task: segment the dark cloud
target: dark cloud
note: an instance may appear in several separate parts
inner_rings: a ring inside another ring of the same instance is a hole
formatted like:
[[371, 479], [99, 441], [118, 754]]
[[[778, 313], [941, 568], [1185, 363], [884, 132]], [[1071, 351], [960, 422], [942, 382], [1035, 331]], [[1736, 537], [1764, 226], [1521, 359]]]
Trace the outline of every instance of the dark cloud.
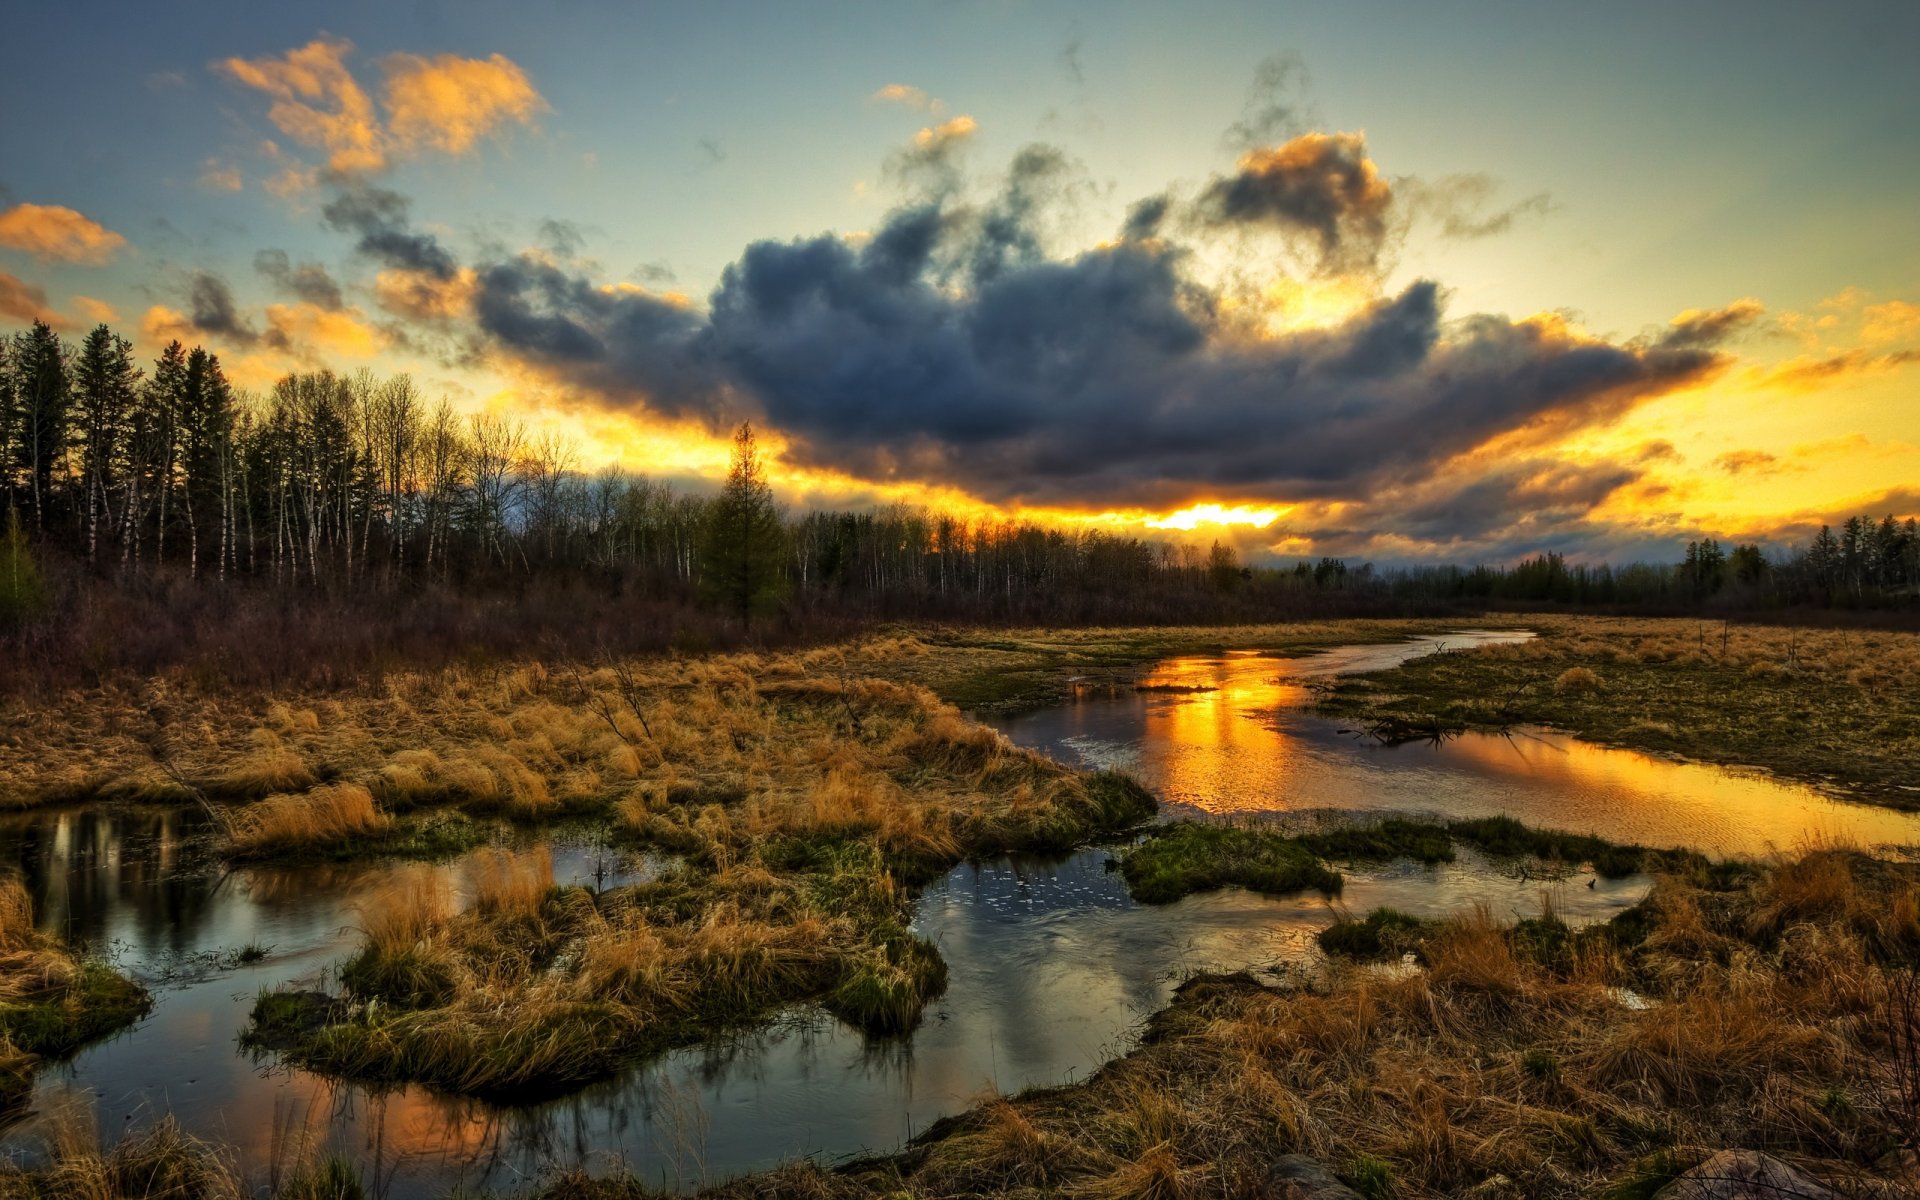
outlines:
[[1227, 130], [1223, 140], [1229, 149], [1236, 151], [1269, 145], [1291, 139], [1308, 129], [1315, 121], [1307, 96], [1311, 78], [1300, 54], [1288, 51], [1270, 56], [1259, 65], [1239, 118]]
[[1743, 299], [1717, 309], [1688, 311], [1679, 315], [1659, 336], [1655, 344], [1664, 349], [1704, 349], [1718, 347], [1733, 337], [1750, 329], [1764, 316], [1764, 308], [1757, 300]]
[[473, 307], [482, 333], [526, 359], [554, 368], [621, 402], [647, 402], [667, 410], [711, 407], [716, 383], [691, 357], [691, 342], [702, 321], [694, 311], [642, 290], [602, 287], [529, 255], [479, 268]]
[[1575, 524], [1611, 495], [1640, 478], [1637, 469], [1616, 464], [1585, 465], [1527, 462], [1505, 466], [1423, 500], [1379, 514], [1397, 535], [1435, 544], [1484, 542], [1497, 537], [1519, 537], [1531, 546], [1539, 543], [1541, 535]]
[[1056, 62], [1069, 82], [1077, 86], [1084, 86], [1085, 76], [1082, 58], [1082, 41], [1077, 39], [1063, 47], [1056, 56]]
[[973, 241], [970, 274], [975, 281], [986, 281], [1011, 268], [1034, 265], [1045, 257], [1040, 237], [1041, 213], [1064, 193], [1075, 173], [1066, 156], [1054, 147], [1035, 144], [1025, 148], [1014, 158], [1005, 188], [979, 217], [979, 228]]
[[548, 219], [541, 220], [536, 228], [540, 244], [561, 256], [569, 258], [577, 256], [586, 244], [585, 232], [576, 223], [562, 219]]
[[[1683, 333], [1624, 345], [1578, 336], [1559, 324], [1480, 315], [1449, 321], [1438, 284], [1421, 279], [1334, 326], [1256, 337], [1219, 291], [1191, 275], [1194, 253], [1169, 234], [1196, 226], [1170, 220], [1166, 196], [1136, 204], [1121, 241], [1067, 257], [1048, 253], [1040, 229], [1075, 174], [1057, 150], [1024, 150], [995, 196], [967, 204], [951, 193], [924, 195], [893, 212], [862, 242], [831, 235], [750, 244], [726, 270], [702, 310], [632, 285], [602, 286], [578, 268], [528, 254], [474, 266], [475, 344], [536, 366], [607, 404], [703, 421], [716, 428], [745, 416], [765, 421], [787, 439], [789, 459], [875, 482], [907, 478], [954, 484], [990, 501], [1174, 508], [1202, 495], [1358, 504], [1398, 488], [1424, 537], [1590, 506], [1638, 477], [1637, 465], [1579, 469], [1535, 465], [1440, 494], [1449, 461], [1498, 437], [1512, 444], [1616, 417], [1633, 405], [1719, 368], [1707, 320]], [[1381, 181], [1354, 136], [1296, 139], [1293, 158], [1276, 163], [1254, 155], [1239, 185], [1224, 181], [1210, 200], [1219, 218], [1298, 227], [1335, 259], [1379, 242]], [[362, 194], [328, 219], [359, 235], [368, 254], [396, 247], [452, 276], [452, 256], [421, 254], [401, 199]]]
[[1172, 210], [1173, 202], [1169, 196], [1160, 194], [1136, 202], [1129, 207], [1122, 229], [1122, 238], [1129, 241], [1139, 241], [1156, 236]]
[[1403, 179], [1397, 185], [1403, 193], [1410, 193], [1412, 205], [1419, 213], [1436, 221], [1441, 236], [1458, 240], [1472, 240], [1506, 233], [1518, 222], [1526, 218], [1546, 215], [1556, 207], [1552, 199], [1544, 191], [1504, 206], [1497, 204], [1498, 183], [1484, 174], [1456, 174], [1429, 181]]
[[1784, 469], [1776, 456], [1767, 452], [1749, 449], [1726, 452], [1715, 458], [1714, 465], [1729, 474], [1772, 474]]
[[916, 477], [956, 483], [992, 500], [1114, 505], [1183, 503], [1199, 490], [1290, 498], [1357, 496], [1382, 481], [1428, 473], [1450, 456], [1535, 422], [1599, 420], [1713, 367], [1711, 353], [1577, 340], [1546, 326], [1481, 316], [1447, 328], [1436, 284], [1421, 280], [1338, 327], [1255, 341], [1228, 337], [1213, 294], [1182, 275], [1183, 251], [1127, 241], [1068, 259], [1011, 260], [966, 288], [950, 286], [940, 264], [976, 254], [982, 227], [923, 204], [897, 212], [862, 248], [832, 236], [751, 245], [725, 273], [704, 317], [644, 293], [611, 294], [544, 264], [517, 262], [481, 272], [483, 326], [506, 350], [545, 364], [615, 400], [641, 401], [659, 412], [717, 420], [753, 414], [782, 431], [796, 460], [873, 479]]
[[292, 264], [285, 250], [267, 249], [258, 252], [254, 259], [255, 270], [285, 291], [306, 302], [331, 311], [344, 309], [344, 299], [339, 286], [323, 266], [317, 263]]
[[1352, 133], [1307, 133], [1278, 146], [1248, 151], [1233, 174], [1215, 178], [1202, 192], [1194, 207], [1201, 219], [1215, 226], [1263, 227], [1309, 238], [1317, 245], [1319, 269], [1326, 274], [1375, 270], [1390, 233], [1394, 198], [1392, 188], [1367, 155], [1363, 135]]
[[323, 218], [333, 230], [357, 235], [356, 251], [388, 266], [427, 274], [442, 280], [451, 279], [457, 266], [454, 256], [431, 235], [412, 231], [409, 220], [409, 199], [388, 189], [362, 184], [346, 188], [322, 208]]
[[228, 344], [247, 345], [258, 340], [259, 335], [240, 315], [229, 286], [223, 278], [211, 272], [201, 271], [192, 275], [187, 287], [188, 320], [197, 332], [224, 339]]

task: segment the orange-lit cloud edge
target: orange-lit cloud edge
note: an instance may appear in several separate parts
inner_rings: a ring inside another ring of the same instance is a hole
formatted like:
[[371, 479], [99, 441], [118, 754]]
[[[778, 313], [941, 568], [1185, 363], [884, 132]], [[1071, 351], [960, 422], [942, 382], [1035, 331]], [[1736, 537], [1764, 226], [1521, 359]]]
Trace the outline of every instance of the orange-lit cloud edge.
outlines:
[[[1920, 477], [1920, 450], [1898, 436], [1899, 391], [1920, 357], [1920, 304], [1847, 288], [1803, 312], [1766, 313], [1767, 345], [1746, 347], [1730, 366], [1708, 378], [1650, 397], [1599, 423], [1505, 432], [1444, 462], [1435, 477], [1439, 489], [1471, 482], [1496, 467], [1549, 477], [1557, 467], [1638, 463], [1637, 476], [1572, 519], [1618, 543], [1705, 533], [1763, 539], [1833, 513], [1913, 500], [1907, 481]], [[535, 433], [561, 436], [583, 471], [609, 467], [711, 486], [726, 472], [729, 431], [659, 417], [639, 403], [617, 411], [524, 363], [501, 356], [454, 376], [396, 335], [396, 323], [443, 328], [470, 314], [474, 272], [466, 268], [443, 282], [385, 268], [363, 287], [371, 307], [270, 303], [257, 316], [260, 334], [245, 345], [216, 346], [237, 385], [261, 393], [286, 372], [319, 368], [406, 370], [465, 409], [521, 416]], [[465, 156], [496, 129], [530, 126], [548, 106], [517, 65], [497, 54], [483, 60], [396, 54], [382, 61], [385, 88], [364, 89], [345, 64], [351, 45], [324, 37], [279, 57], [222, 60], [215, 71], [272, 101], [266, 117], [283, 135], [324, 159], [313, 166], [266, 142], [262, 151], [280, 174], [261, 181], [275, 195], [298, 193], [330, 173], [371, 175], [429, 151]], [[1197, 492], [1169, 510], [993, 504], [958, 487], [922, 479], [874, 479], [788, 460], [782, 431], [763, 427], [759, 432], [775, 491], [793, 508], [861, 508], [900, 505], [938, 510], [971, 522], [1019, 521], [1201, 543], [1213, 538], [1285, 558], [1347, 548], [1326, 536], [1375, 502]], [[1360, 275], [1281, 276], [1221, 293], [1235, 336], [1264, 338], [1339, 325], [1382, 297], [1381, 279]], [[12, 213], [16, 248], [73, 262], [103, 263], [124, 241], [70, 210], [36, 207]], [[111, 315], [107, 305], [76, 293], [66, 316], [47, 306], [42, 289], [5, 275], [10, 317], [41, 316], [68, 330]], [[1445, 558], [1464, 548], [1394, 534], [1389, 512], [1374, 515], [1363, 555]], [[202, 342], [183, 313], [154, 304], [138, 330], [148, 355], [172, 338]], [[922, 129], [912, 140], [920, 148], [972, 138], [979, 126], [961, 114]], [[938, 115], [942, 104], [907, 84], [882, 87], [871, 99]], [[1526, 320], [1553, 338], [1589, 338], [1562, 313], [1540, 313]], [[239, 171], [209, 162], [210, 186], [233, 189]], [[1731, 306], [1757, 318], [1758, 300]], [[1713, 314], [1687, 311], [1675, 324]]]

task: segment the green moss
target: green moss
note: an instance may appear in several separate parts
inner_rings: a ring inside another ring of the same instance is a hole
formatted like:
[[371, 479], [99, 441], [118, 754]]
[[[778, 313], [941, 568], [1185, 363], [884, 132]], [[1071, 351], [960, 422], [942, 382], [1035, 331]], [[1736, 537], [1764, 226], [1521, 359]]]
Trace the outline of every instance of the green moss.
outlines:
[[1350, 1158], [1340, 1173], [1342, 1178], [1366, 1200], [1390, 1200], [1399, 1193], [1392, 1166], [1384, 1160], [1370, 1155], [1360, 1154]]
[[151, 997], [146, 990], [100, 961], [84, 961], [65, 987], [33, 1001], [0, 1006], [0, 1030], [21, 1050], [41, 1057], [59, 1058], [144, 1016], [151, 1006]]
[[897, 1035], [913, 1029], [928, 1003], [946, 989], [947, 967], [934, 946], [917, 938], [902, 937], [856, 968], [834, 990], [824, 1004], [829, 1011], [862, 1031], [876, 1036]]
[[1363, 961], [1379, 961], [1395, 958], [1414, 949], [1418, 943], [1431, 929], [1431, 923], [1390, 907], [1374, 909], [1362, 920], [1343, 920], [1317, 934], [1317, 942], [1326, 953]]
[[1268, 894], [1288, 894], [1312, 889], [1336, 895], [1342, 888], [1342, 877], [1294, 838], [1276, 830], [1181, 821], [1153, 830], [1144, 842], [1121, 855], [1121, 869], [1133, 897], [1145, 903], [1167, 903], [1192, 893], [1233, 885]]
[[1389, 818], [1376, 823], [1344, 826], [1301, 836], [1297, 840], [1321, 858], [1336, 861], [1407, 859], [1429, 864], [1454, 861], [1455, 853], [1448, 829], [1440, 824], [1402, 818]]
[[1544, 860], [1558, 860], [1568, 864], [1591, 863], [1598, 874], [1606, 878], [1623, 878], [1643, 870], [1648, 852], [1643, 847], [1614, 843], [1599, 837], [1532, 828], [1509, 816], [1491, 817], [1447, 822], [1446, 828], [1451, 837], [1472, 845], [1495, 857], [1532, 857]]

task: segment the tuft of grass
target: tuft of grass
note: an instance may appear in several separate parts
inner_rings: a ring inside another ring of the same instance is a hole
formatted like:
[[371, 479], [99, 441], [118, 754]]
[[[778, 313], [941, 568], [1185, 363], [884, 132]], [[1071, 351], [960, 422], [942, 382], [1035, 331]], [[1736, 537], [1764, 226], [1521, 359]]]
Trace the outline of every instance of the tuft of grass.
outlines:
[[1589, 668], [1582, 666], [1568, 667], [1554, 679], [1553, 690], [1558, 694], [1579, 693], [1593, 693], [1603, 690], [1604, 686], [1598, 674]]
[[0, 1107], [12, 1107], [27, 1096], [35, 1072], [43, 1060], [63, 1057], [142, 1018], [151, 1008], [151, 998], [147, 991], [100, 960], [78, 958], [71, 949], [34, 927], [32, 899], [18, 878], [0, 878]]
[[1317, 933], [1317, 942], [1326, 953], [1360, 961], [1378, 961], [1394, 959], [1414, 950], [1418, 944], [1433, 928], [1433, 923], [1389, 907], [1382, 907], [1370, 911], [1363, 920], [1342, 920]]
[[303, 793], [281, 793], [241, 809], [232, 816], [228, 851], [237, 858], [256, 858], [270, 855], [319, 850], [348, 845], [364, 839], [382, 840], [390, 830], [391, 818], [379, 808], [368, 788], [357, 784], [343, 783], [318, 786]]
[[1142, 843], [1124, 853], [1119, 862], [1132, 896], [1145, 903], [1168, 903], [1192, 893], [1233, 885], [1268, 894], [1283, 895], [1309, 890], [1338, 895], [1344, 880], [1297, 839], [1271, 829], [1183, 821], [1153, 829]]
[[1367, 1154], [1357, 1154], [1347, 1161], [1341, 1173], [1346, 1182], [1366, 1200], [1391, 1200], [1399, 1193], [1392, 1165], [1384, 1159]]

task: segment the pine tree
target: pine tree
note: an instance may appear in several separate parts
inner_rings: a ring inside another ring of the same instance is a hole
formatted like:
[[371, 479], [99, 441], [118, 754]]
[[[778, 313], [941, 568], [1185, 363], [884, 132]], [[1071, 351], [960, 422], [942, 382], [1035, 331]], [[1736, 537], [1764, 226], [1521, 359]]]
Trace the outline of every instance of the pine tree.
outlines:
[[96, 561], [100, 527], [104, 519], [110, 532], [115, 524], [111, 511], [117, 477], [127, 468], [128, 436], [141, 372], [133, 364], [131, 344], [101, 324], [86, 337], [75, 365], [75, 431], [80, 443], [84, 519], [88, 561]]
[[63, 460], [68, 433], [68, 412], [71, 395], [67, 350], [56, 333], [44, 322], [36, 320], [30, 330], [15, 336], [12, 354], [14, 468], [25, 473], [36, 527], [44, 529], [53, 498], [53, 476], [56, 465]]
[[785, 593], [784, 529], [760, 463], [750, 423], [743, 423], [736, 432], [731, 466], [722, 492], [708, 506], [700, 549], [700, 575], [703, 589], [712, 601], [738, 614], [744, 622], [776, 605]]
[[189, 537], [190, 575], [197, 576], [200, 560], [201, 529], [207, 529], [209, 542], [217, 542], [219, 571], [224, 575], [230, 543], [226, 522], [231, 510], [228, 461], [234, 413], [232, 396], [217, 357], [197, 347], [187, 356], [180, 419], [183, 488]]

